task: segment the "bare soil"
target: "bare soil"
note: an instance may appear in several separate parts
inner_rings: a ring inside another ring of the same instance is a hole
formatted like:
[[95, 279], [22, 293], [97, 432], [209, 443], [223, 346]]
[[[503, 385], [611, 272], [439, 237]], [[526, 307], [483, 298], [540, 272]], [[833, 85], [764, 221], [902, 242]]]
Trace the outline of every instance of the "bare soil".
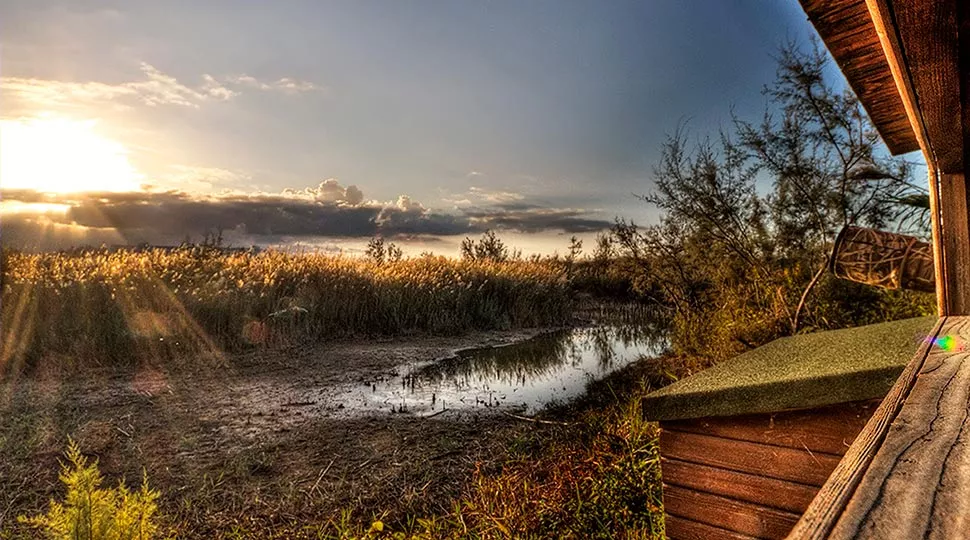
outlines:
[[144, 362], [133, 368], [70, 369], [61, 358], [42, 362], [30, 375], [6, 378], [0, 389], [0, 536], [34, 535], [16, 523], [16, 516], [43, 512], [50, 498], [63, 496], [58, 464], [69, 437], [77, 441], [84, 454], [97, 459], [109, 485], [123, 478], [129, 486], [139, 485], [144, 469], [152, 486], [162, 491], [161, 508], [166, 525], [185, 538], [211, 538], [231, 535], [292, 537], [300, 527], [325, 523], [349, 509], [361, 521], [382, 515], [386, 522], [446, 511], [467, 486], [477, 467], [496, 467], [510, 443], [543, 425], [517, 421], [489, 410], [449, 411], [430, 417], [342, 408], [333, 392], [347, 385], [392, 376], [400, 365], [424, 363], [453, 355], [456, 350], [518, 341], [535, 335], [536, 331], [473, 334], [451, 338], [419, 338], [327, 343], [176, 362]]

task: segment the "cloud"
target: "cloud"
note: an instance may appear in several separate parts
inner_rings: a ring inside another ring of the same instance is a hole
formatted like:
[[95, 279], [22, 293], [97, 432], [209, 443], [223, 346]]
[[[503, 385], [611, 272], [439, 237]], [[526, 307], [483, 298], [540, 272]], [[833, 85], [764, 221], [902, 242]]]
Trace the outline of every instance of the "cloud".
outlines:
[[469, 194], [477, 199], [492, 203], [505, 203], [513, 201], [520, 201], [526, 198], [522, 194], [509, 191], [492, 191], [473, 186], [469, 190]]
[[[7, 77], [0, 78], [0, 90], [6, 99], [18, 105], [17, 110], [60, 109], [79, 107], [97, 107], [111, 105], [122, 109], [138, 103], [153, 107], [164, 105], [197, 108], [207, 101], [227, 101], [238, 97], [244, 88], [278, 92], [291, 95], [320, 90], [319, 86], [313, 83], [288, 77], [270, 81], [264, 81], [248, 75], [219, 77], [206, 73], [202, 74], [202, 83], [194, 86], [185, 83], [146, 62], [140, 62], [139, 69], [141, 76], [134, 80], [113, 84], [95, 81], [63, 81], [37, 78]], [[7, 115], [11, 115], [11, 107], [7, 106]]]
[[8, 246], [41, 248], [62, 247], [66, 241], [72, 245], [114, 243], [170, 245], [180, 243], [186, 236], [197, 239], [209, 231], [222, 230], [226, 239], [234, 245], [265, 245], [297, 242], [325, 238], [365, 238], [377, 235], [393, 238], [425, 238], [461, 235], [476, 235], [488, 229], [534, 232], [557, 230], [568, 232], [587, 232], [608, 228], [612, 223], [589, 217], [588, 212], [580, 209], [555, 209], [520, 202], [460, 210], [456, 213], [437, 212], [404, 194], [391, 202], [367, 201], [360, 189], [353, 185], [343, 186], [335, 179], [327, 179], [315, 187], [302, 190], [288, 190], [278, 194], [229, 192], [204, 196], [175, 190], [115, 193], [43, 194], [28, 190], [0, 190], [2, 200], [43, 205], [57, 204], [66, 205], [65, 211], [47, 214], [19, 212], [11, 219], [5, 215], [3, 243]]
[[203, 92], [208, 96], [220, 100], [226, 100], [231, 99], [239, 95], [240, 92], [229, 89], [209, 74], [204, 74], [203, 77], [204, 83], [202, 87]]
[[306, 197], [318, 202], [327, 203], [334, 203], [350, 205], [360, 205], [363, 201], [363, 193], [356, 185], [350, 185], [346, 187], [341, 186], [337, 180], [332, 178], [324, 181], [315, 188], [310, 188], [300, 191], [290, 189], [284, 190], [283, 194], [288, 196], [297, 197]]
[[225, 78], [226, 83], [246, 87], [253, 88], [264, 91], [279, 91], [290, 94], [295, 94], [322, 90], [323, 88], [311, 82], [294, 79], [289, 77], [285, 77], [272, 81], [261, 80], [246, 74], [231, 76]]
[[[253, 178], [247, 174], [233, 170], [215, 167], [180, 165], [172, 165], [166, 173], [160, 174], [157, 178], [159, 184], [172, 189], [191, 192], [210, 192], [244, 184]], [[145, 189], [153, 189], [159, 186], [148, 184]]]
[[471, 208], [463, 210], [465, 216], [469, 218], [471, 224], [483, 229], [507, 229], [527, 233], [532, 233], [550, 230], [560, 230], [570, 233], [577, 233], [601, 231], [611, 227], [613, 222], [589, 217], [591, 212], [583, 209], [565, 208], [551, 208], [523, 203], [509, 203], [481, 209]]

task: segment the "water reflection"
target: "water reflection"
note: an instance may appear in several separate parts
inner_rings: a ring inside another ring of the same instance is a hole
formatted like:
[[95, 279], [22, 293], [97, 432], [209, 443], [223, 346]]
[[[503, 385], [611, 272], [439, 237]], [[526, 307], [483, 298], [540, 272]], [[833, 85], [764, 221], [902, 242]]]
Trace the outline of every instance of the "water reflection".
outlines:
[[348, 392], [346, 405], [353, 409], [362, 408], [421, 414], [431, 414], [446, 409], [460, 409], [501, 406], [532, 412], [552, 402], [565, 402], [582, 394], [588, 382], [598, 379], [642, 357], [660, 355], [666, 343], [659, 328], [649, 325], [623, 325], [565, 330], [546, 334], [512, 345], [461, 351], [454, 357], [423, 366], [403, 369], [404, 375], [385, 380], [371, 381]]

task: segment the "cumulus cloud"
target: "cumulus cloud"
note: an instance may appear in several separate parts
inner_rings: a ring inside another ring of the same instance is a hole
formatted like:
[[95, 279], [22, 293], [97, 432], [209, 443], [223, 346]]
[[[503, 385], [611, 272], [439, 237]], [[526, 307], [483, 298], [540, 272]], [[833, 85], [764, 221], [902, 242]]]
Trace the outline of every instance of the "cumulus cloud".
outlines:
[[437, 212], [404, 194], [390, 202], [368, 201], [360, 189], [352, 185], [344, 186], [335, 179], [327, 179], [316, 187], [273, 194], [260, 192], [249, 193], [229, 192], [205, 196], [179, 191], [152, 191], [117, 193], [44, 194], [28, 190], [0, 190], [3, 200], [41, 206], [53, 204], [64, 205], [64, 210], [56, 213], [19, 212], [4, 219], [2, 241], [6, 246], [43, 248], [62, 247], [66, 241], [74, 245], [109, 243], [147, 243], [161, 245], [177, 244], [187, 236], [197, 239], [208, 231], [223, 230], [225, 238], [236, 245], [289, 243], [322, 238], [364, 238], [373, 236], [423, 238], [475, 234], [491, 229], [537, 232], [556, 229], [568, 232], [585, 232], [604, 229], [610, 226], [609, 222], [592, 218], [582, 209], [557, 209], [522, 203], [515, 203], [464, 209], [456, 213]]
[[358, 205], [362, 203], [364, 198], [361, 190], [356, 185], [351, 185], [344, 187], [335, 179], [330, 178], [324, 181], [314, 188], [307, 188], [303, 191], [299, 191], [288, 189], [283, 192], [284, 195], [297, 197], [307, 197], [315, 201], [325, 203], [333, 203], [351, 205]]

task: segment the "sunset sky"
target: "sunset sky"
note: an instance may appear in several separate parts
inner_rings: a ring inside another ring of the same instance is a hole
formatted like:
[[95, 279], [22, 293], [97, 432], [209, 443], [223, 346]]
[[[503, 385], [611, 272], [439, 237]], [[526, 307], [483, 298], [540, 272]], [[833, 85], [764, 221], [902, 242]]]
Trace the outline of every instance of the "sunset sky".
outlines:
[[410, 249], [453, 253], [460, 239], [492, 227], [526, 252], [562, 250], [573, 233], [589, 239], [619, 216], [649, 223], [652, 213], [631, 194], [648, 192], [662, 140], [683, 122], [698, 137], [728, 123], [732, 106], [741, 117], [758, 117], [765, 104], [760, 89], [774, 78], [774, 51], [785, 40], [807, 43], [812, 30], [796, 1], [573, 1], [569, 0], [491, 1], [85, 1], [12, 0], [0, 8], [0, 176], [3, 244], [46, 248], [88, 243], [174, 243], [220, 227], [232, 245], [281, 244], [354, 250], [374, 234], [395, 238]]

